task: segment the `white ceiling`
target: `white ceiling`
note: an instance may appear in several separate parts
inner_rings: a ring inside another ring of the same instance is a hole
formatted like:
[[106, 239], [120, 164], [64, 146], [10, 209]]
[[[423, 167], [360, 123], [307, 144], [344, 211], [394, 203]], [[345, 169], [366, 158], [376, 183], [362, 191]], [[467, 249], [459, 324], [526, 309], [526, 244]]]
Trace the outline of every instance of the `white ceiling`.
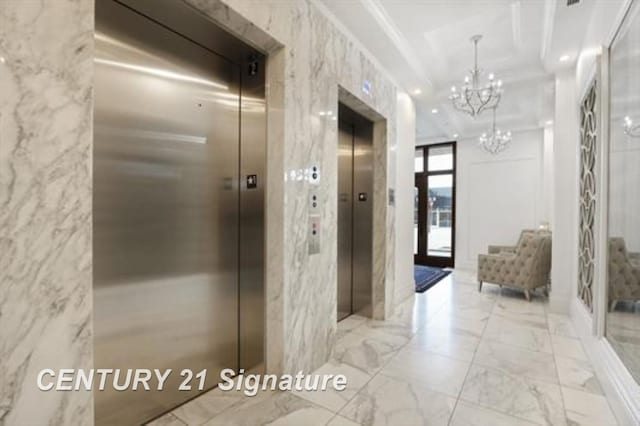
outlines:
[[[497, 115], [498, 126], [504, 130], [518, 131], [541, 127], [553, 117], [554, 91], [553, 72], [564, 66], [572, 66], [581, 47], [584, 27], [588, 24], [593, 0], [582, 0], [579, 4], [568, 7], [564, 0], [320, 0], [337, 21], [355, 36], [358, 40], [415, 100], [417, 113], [417, 138], [422, 141], [447, 140], [478, 136], [491, 127], [491, 115], [489, 111], [474, 119], [453, 109], [448, 98], [451, 86], [460, 84], [473, 65], [473, 48], [469, 38], [475, 34], [483, 34], [479, 47], [479, 62], [481, 68], [496, 75], [504, 84], [504, 93]], [[558, 58], [567, 53], [570, 60], [561, 63]], [[423, 93], [413, 94], [418, 89]], [[435, 107], [437, 114], [431, 112]]]

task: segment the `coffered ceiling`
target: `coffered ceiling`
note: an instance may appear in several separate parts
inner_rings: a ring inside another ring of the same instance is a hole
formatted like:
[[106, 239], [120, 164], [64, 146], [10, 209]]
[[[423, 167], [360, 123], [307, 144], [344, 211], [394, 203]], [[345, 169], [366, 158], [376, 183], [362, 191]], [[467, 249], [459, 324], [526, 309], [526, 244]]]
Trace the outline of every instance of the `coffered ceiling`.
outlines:
[[497, 112], [498, 126], [505, 130], [517, 131], [542, 127], [553, 115], [554, 86], [552, 73], [562, 67], [573, 65], [582, 42], [583, 29], [587, 25], [593, 0], [583, 0], [574, 6], [567, 6], [566, 0], [318, 0], [318, 4], [355, 37], [414, 99], [417, 111], [417, 137], [421, 140], [445, 140], [474, 137], [489, 129], [492, 115], [488, 112], [474, 119], [453, 109], [448, 98], [451, 86], [460, 84], [473, 65], [473, 46], [469, 39], [476, 34], [483, 34], [479, 47], [479, 64], [484, 71], [493, 73], [504, 82], [504, 94]]

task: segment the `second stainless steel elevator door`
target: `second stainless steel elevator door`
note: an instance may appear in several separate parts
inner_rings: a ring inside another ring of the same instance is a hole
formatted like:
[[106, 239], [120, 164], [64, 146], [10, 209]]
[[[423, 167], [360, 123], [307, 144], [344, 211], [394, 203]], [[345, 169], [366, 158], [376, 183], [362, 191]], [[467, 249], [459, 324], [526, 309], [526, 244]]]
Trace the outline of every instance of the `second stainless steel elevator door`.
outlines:
[[[95, 368], [122, 369], [174, 369], [161, 391], [114, 391], [111, 387], [95, 392], [96, 425], [135, 425], [151, 419], [197, 395], [198, 379], [190, 380], [192, 391], [180, 390], [182, 369], [207, 370], [205, 390], [217, 385], [221, 368], [253, 367], [262, 360], [262, 303], [263, 163], [263, 146], [249, 143], [252, 136], [264, 142], [264, 97], [257, 86], [251, 89], [251, 97], [241, 98], [241, 66], [182, 36], [175, 31], [114, 1], [102, 0], [96, 3], [96, 24], [93, 227]], [[252, 262], [240, 261], [241, 237], [256, 249]], [[245, 136], [257, 159], [242, 162], [241, 142]], [[139, 2], [156, 8], [177, 5], [186, 17], [190, 13], [181, 2]], [[260, 180], [254, 189], [245, 186], [246, 174], [256, 174]], [[245, 277], [252, 280], [244, 297], [240, 267]], [[244, 108], [251, 112], [251, 119], [240, 121]], [[252, 353], [241, 357], [242, 340]], [[243, 318], [239, 304], [252, 312]], [[250, 164], [252, 170], [243, 171], [243, 164]]]
[[372, 261], [373, 194], [373, 123], [341, 104], [339, 108], [338, 173], [338, 276], [337, 307], [338, 321], [354, 313], [366, 316], [371, 315]]

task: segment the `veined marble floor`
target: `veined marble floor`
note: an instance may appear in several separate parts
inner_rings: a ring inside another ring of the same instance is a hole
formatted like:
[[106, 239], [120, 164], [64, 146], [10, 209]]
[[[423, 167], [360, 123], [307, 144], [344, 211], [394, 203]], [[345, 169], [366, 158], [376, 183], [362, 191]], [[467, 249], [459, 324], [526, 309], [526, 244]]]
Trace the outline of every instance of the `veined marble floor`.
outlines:
[[289, 392], [262, 392], [252, 399], [236, 392], [211, 391], [155, 421], [153, 425], [331, 425], [454, 425], [458, 426], [581, 425], [607, 426], [617, 423], [568, 317], [549, 313], [546, 298], [538, 293], [531, 303], [525, 301], [522, 293], [487, 284], [479, 294], [474, 277], [465, 272], [456, 271], [431, 289], [407, 301], [390, 320], [375, 321], [353, 316], [339, 323], [338, 341], [332, 359], [317, 372], [347, 375], [349, 387], [343, 392], [330, 391], [309, 393]]

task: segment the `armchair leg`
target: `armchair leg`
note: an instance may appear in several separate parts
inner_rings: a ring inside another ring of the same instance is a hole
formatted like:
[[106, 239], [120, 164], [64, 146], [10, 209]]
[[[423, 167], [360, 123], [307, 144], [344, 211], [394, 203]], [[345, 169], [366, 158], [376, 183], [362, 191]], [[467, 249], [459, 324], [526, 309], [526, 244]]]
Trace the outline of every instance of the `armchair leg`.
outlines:
[[615, 309], [617, 305], [617, 300], [611, 300], [610, 304], [609, 309], [610, 312], [615, 310]]
[[478, 288], [478, 292], [481, 292], [482, 287], [483, 283], [482, 281], [479, 281]]
[[530, 293], [528, 289], [525, 289], [524, 292], [526, 300], [530, 302], [531, 300], [531, 298]]

